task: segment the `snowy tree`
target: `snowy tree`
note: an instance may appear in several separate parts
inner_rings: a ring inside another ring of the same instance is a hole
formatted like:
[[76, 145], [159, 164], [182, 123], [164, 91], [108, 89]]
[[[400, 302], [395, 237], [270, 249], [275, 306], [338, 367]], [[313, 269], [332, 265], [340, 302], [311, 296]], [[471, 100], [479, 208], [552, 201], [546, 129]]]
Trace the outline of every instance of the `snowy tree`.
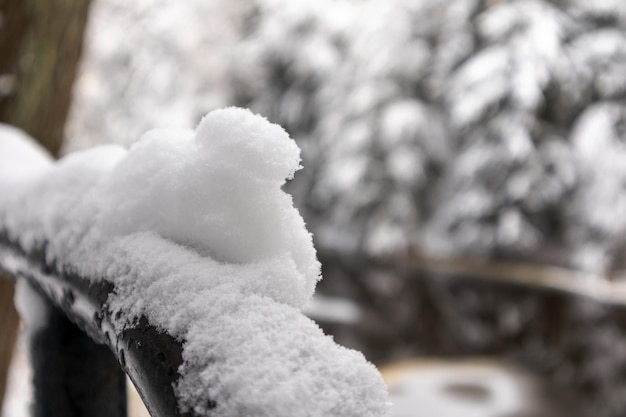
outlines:
[[119, 0], [96, 0], [93, 5], [86, 40], [85, 54], [77, 84], [68, 132], [70, 139], [65, 145], [67, 151], [113, 142], [128, 145], [148, 130], [160, 127], [187, 127], [197, 124], [201, 116], [213, 109], [229, 104], [228, 91], [223, 88], [227, 52], [234, 47], [242, 32], [241, 24], [250, 6], [245, 2], [219, 1], [213, 2], [195, 1], [180, 3], [167, 0], [145, 0], [134, 2]]
[[[558, 310], [564, 327], [549, 324], [544, 307], [536, 298], [502, 292], [437, 283], [439, 275], [413, 271], [411, 279], [397, 266], [378, 268], [366, 259], [399, 255], [511, 260], [559, 266], [616, 277], [623, 267], [624, 229], [624, 130], [626, 54], [626, 4], [616, 1], [593, 3], [578, 1], [397, 1], [392, 3], [374, 0], [355, 2], [328, 1], [314, 6], [263, 2], [245, 45], [250, 62], [234, 59], [231, 73], [238, 103], [248, 105], [285, 125], [302, 144], [304, 164], [310, 172], [290, 185], [322, 251], [328, 293], [347, 295], [358, 301], [368, 322], [351, 333], [337, 329], [340, 339], [364, 348], [374, 357], [413, 352], [482, 354], [506, 347], [528, 364], [569, 389], [580, 385], [597, 415], [622, 415], [626, 405], [615, 387], [622, 385], [623, 354], [605, 347], [622, 345], [623, 338], [605, 307], [583, 303]], [[557, 348], [540, 335], [557, 333], [568, 336]], [[473, 265], [444, 261], [444, 270], [469, 271]], [[527, 280], [544, 279], [539, 270], [515, 270]], [[584, 365], [576, 364], [571, 352], [582, 355]], [[547, 330], [531, 325], [546, 320]], [[343, 260], [357, 254], [354, 263]], [[501, 272], [482, 270], [473, 274]]]
[[624, 176], [619, 162], [622, 151], [626, 60], [626, 6], [617, 1], [591, 5], [584, 2], [519, 1], [487, 2], [469, 0], [410, 2], [361, 1], [357, 2], [262, 2], [245, 46], [247, 60], [236, 59], [231, 67], [237, 100], [284, 124], [302, 143], [309, 172], [307, 184], [294, 184], [294, 189], [322, 247], [376, 255], [414, 251], [438, 254], [531, 260], [607, 274], [619, 268], [626, 215], [620, 191]]

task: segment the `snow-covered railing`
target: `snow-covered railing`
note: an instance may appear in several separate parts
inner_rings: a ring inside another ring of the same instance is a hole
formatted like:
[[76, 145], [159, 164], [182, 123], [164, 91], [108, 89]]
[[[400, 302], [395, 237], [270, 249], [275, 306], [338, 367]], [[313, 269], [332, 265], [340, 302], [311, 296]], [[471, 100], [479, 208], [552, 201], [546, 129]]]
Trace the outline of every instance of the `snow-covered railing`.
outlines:
[[[247, 111], [232, 108], [209, 113], [194, 131], [174, 130], [149, 132], [127, 151], [114, 145], [70, 155], [55, 164], [20, 133], [5, 127], [0, 132], [0, 268], [19, 280], [17, 303], [34, 335], [51, 332], [57, 307], [96, 342], [108, 346], [136, 386], [152, 416], [383, 416], [389, 413], [386, 390], [379, 373], [360, 353], [338, 346], [299, 310], [308, 303], [321, 273], [310, 236], [290, 197], [280, 189], [299, 167], [299, 149], [282, 129]], [[73, 415], [123, 415], [123, 398], [110, 400], [109, 409], [73, 411]], [[108, 376], [94, 375], [105, 393], [120, 392], [119, 375], [112, 373]], [[90, 394], [70, 392], [66, 406], [76, 408], [71, 398], [90, 404]], [[73, 391], [79, 384], [68, 382], [50, 392]], [[87, 386], [92, 382], [89, 375], [81, 375]]]

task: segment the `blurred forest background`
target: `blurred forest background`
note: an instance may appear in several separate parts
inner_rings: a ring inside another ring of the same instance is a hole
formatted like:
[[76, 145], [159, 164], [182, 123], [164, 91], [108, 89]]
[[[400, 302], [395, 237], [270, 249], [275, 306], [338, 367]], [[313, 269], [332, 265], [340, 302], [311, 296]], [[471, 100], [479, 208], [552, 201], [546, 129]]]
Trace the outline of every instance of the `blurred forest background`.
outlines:
[[[244, 1], [92, 0], [82, 56], [63, 138], [63, 153], [109, 142], [131, 145], [147, 129], [172, 126], [193, 127], [207, 111], [230, 104], [247, 107], [284, 127], [302, 148], [303, 169], [287, 187], [312, 232], [325, 274], [309, 314], [340, 343], [360, 350], [386, 372], [398, 416], [626, 416], [626, 3], [622, 0], [264, 0]], [[24, 84], [0, 64], [0, 100], [10, 100]], [[52, 122], [38, 116], [44, 131], [28, 130], [41, 139]], [[57, 23], [69, 18], [56, 10], [44, 15]], [[64, 98], [52, 95], [52, 107], [63, 107]], [[13, 18], [3, 9], [2, 30]], [[74, 78], [71, 65], [61, 73]]]

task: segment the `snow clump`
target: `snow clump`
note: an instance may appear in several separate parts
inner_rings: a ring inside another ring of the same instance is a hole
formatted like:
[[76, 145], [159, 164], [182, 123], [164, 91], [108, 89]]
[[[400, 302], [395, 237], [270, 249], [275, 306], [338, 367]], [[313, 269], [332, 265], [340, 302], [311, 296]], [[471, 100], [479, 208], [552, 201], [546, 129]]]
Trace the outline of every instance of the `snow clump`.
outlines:
[[193, 249], [219, 262], [230, 263], [261, 263], [278, 259], [288, 268], [277, 268], [299, 282], [299, 288], [294, 288], [301, 300], [295, 304], [304, 304], [312, 295], [321, 271], [310, 236], [300, 215], [293, 207], [292, 198], [280, 188], [300, 168], [300, 149], [282, 128], [244, 109], [228, 108], [211, 112], [203, 118], [196, 130], [156, 130], [148, 132], [136, 143], [103, 182], [98, 193], [106, 196], [100, 204], [102, 228], [111, 235], [126, 235], [132, 232], [153, 231], [166, 238]]

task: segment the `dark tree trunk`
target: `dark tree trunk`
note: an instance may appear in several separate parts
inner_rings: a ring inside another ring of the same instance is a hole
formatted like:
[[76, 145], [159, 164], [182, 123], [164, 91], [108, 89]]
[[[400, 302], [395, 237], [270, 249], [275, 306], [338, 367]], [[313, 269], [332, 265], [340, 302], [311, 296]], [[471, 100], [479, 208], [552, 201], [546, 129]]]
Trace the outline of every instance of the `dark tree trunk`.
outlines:
[[73, 85], [82, 48], [83, 37], [90, 0], [0, 0], [0, 10], [2, 17], [0, 36], [0, 121], [20, 127], [43, 144], [54, 155], [58, 154], [63, 138], [64, 127], [70, 104]]

